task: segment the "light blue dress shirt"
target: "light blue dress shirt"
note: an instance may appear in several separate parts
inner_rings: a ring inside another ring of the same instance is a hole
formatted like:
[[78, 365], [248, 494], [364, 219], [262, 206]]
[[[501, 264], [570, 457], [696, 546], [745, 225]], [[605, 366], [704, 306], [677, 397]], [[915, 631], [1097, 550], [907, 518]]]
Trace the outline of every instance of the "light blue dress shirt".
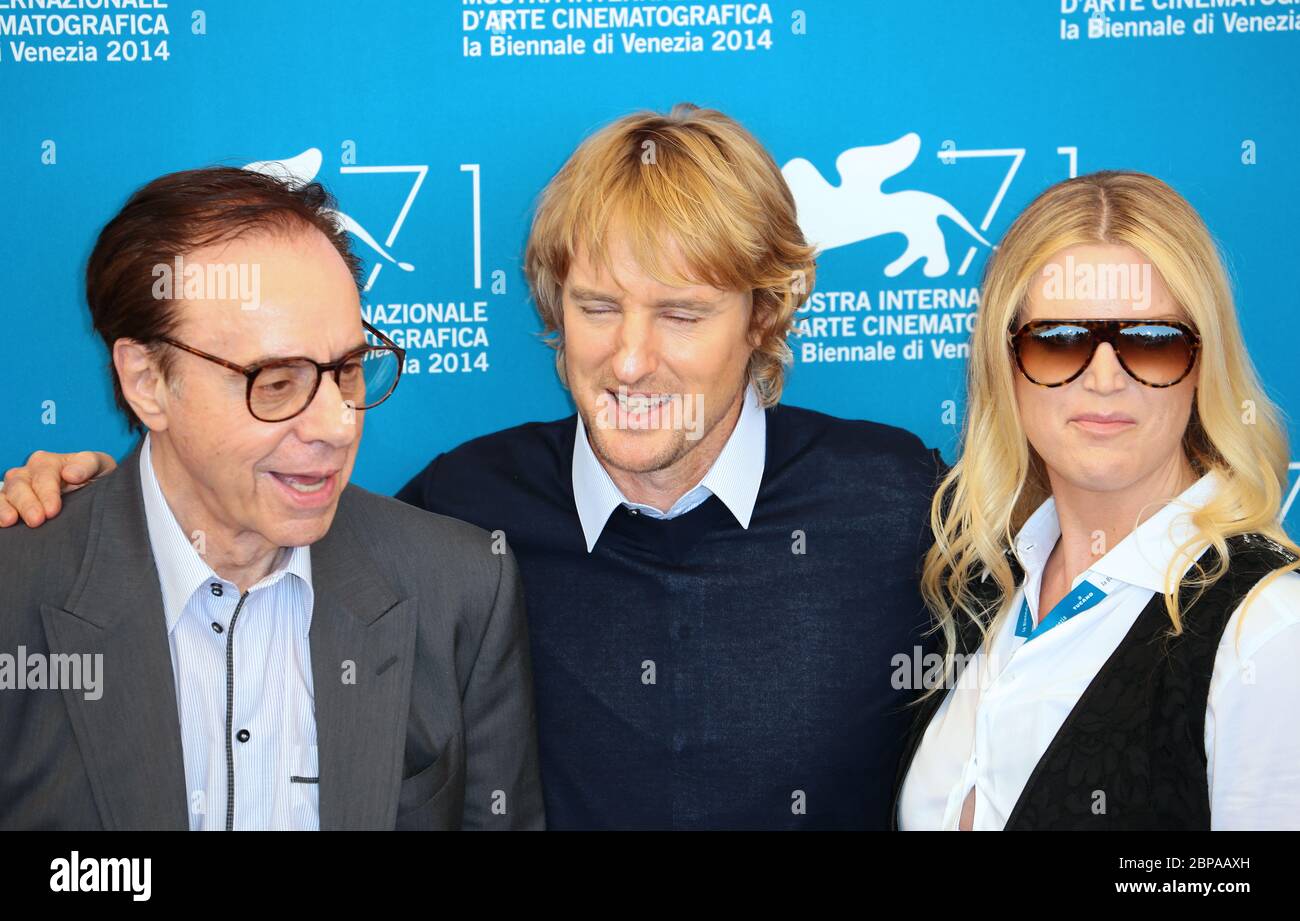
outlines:
[[654, 518], [669, 519], [689, 512], [713, 495], [717, 495], [744, 528], [748, 529], [765, 467], [766, 433], [766, 416], [751, 385], [747, 386], [740, 414], [733, 430], [717, 459], [697, 485], [682, 496], [666, 511], [628, 500], [612, 479], [591, 448], [582, 418], [578, 415], [571, 473], [576, 505], [589, 554], [594, 547], [612, 512], [620, 505]]
[[319, 829], [318, 772], [313, 685], [308, 637], [314, 600], [309, 547], [282, 548], [272, 572], [241, 596], [234, 584], [217, 576], [182, 531], [161, 490], [152, 462], [150, 438], [145, 436], [140, 468], [149, 537], [162, 591], [181, 731], [191, 830], [315, 830]]

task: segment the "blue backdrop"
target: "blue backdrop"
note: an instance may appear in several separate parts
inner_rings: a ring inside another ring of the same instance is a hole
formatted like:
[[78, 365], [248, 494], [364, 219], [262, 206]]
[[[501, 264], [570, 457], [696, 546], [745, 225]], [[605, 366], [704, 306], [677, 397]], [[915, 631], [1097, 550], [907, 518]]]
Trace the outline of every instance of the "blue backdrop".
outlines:
[[[1228, 256], [1247, 340], [1267, 389], [1286, 411], [1300, 405], [1294, 346], [1293, 218], [1300, 196], [1293, 152], [1300, 147], [1295, 88], [1300, 81], [1300, 6], [1284, 2], [1230, 6], [1173, 0], [1101, 4], [1072, 0], [826, 0], [607, 2], [210, 0], [200, 5], [73, 0], [76, 10], [27, 9], [31, 0], [0, 0], [0, 161], [8, 201], [0, 227], [6, 340], [0, 470], [38, 448], [124, 450], [130, 440], [112, 404], [102, 345], [93, 336], [79, 285], [93, 236], [135, 187], [162, 173], [201, 165], [283, 159], [326, 183], [367, 239], [357, 243], [367, 262], [366, 311], [409, 346], [421, 367], [369, 421], [354, 480], [377, 491], [394, 491], [435, 454], [483, 432], [573, 411], [556, 378], [519, 267], [534, 197], [584, 135], [628, 111], [690, 101], [736, 116], [767, 145], [795, 188], [805, 229], [826, 246], [784, 399], [811, 408], [902, 425], [952, 456], [961, 404], [964, 328], [988, 250], [1032, 196], [1062, 177], [1109, 167], [1139, 168], [1168, 180], [1200, 210]], [[823, 182], [839, 186], [838, 157], [863, 147], [841, 163], [909, 202], [849, 182], [828, 197]], [[876, 333], [882, 319], [917, 314], [908, 332]], [[873, 204], [871, 227], [853, 226], [854, 202]], [[823, 347], [860, 346], [849, 360], [829, 361]], [[926, 252], [909, 266], [895, 264], [910, 241]], [[1289, 523], [1300, 521], [1292, 464]]]

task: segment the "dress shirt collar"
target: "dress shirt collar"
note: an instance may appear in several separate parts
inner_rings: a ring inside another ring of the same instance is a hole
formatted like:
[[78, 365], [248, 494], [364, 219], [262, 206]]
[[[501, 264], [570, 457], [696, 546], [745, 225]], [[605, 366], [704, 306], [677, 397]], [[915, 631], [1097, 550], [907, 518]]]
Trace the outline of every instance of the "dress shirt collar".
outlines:
[[[149, 538], [160, 581], [167, 631], [171, 633], [194, 592], [212, 582], [230, 583], [218, 577], [185, 536], [163, 494], [152, 463], [150, 436], [146, 435], [141, 451], [139, 465]], [[309, 630], [314, 599], [311, 572], [310, 547], [281, 548], [271, 572], [248, 591], [255, 591], [274, 584], [290, 574], [302, 584], [305, 601], [304, 634]]]
[[[1197, 531], [1191, 522], [1191, 513], [1214, 498], [1221, 485], [1218, 474], [1211, 470], [1143, 522], [1113, 548], [1094, 563], [1090, 570], [1116, 579], [1124, 583], [1163, 593], [1167, 571], [1179, 546], [1192, 538]], [[1040, 575], [1060, 535], [1060, 528], [1054, 498], [1049, 497], [1026, 521], [1016, 538], [1017, 555], [1026, 573]], [[1188, 569], [1195, 557], [1187, 561]]]
[[[672, 517], [683, 508], [688, 511], [698, 503], [698, 496], [692, 496], [702, 488], [715, 495], [724, 503], [744, 529], [748, 529], [765, 467], [766, 416], [751, 385], [747, 386], [738, 420], [720, 454], [698, 485], [679, 499], [664, 517]], [[589, 553], [593, 549], [611, 514], [620, 504], [634, 507], [613, 481], [592, 450], [580, 413], [578, 414], [572, 465], [572, 482], [576, 506]]]

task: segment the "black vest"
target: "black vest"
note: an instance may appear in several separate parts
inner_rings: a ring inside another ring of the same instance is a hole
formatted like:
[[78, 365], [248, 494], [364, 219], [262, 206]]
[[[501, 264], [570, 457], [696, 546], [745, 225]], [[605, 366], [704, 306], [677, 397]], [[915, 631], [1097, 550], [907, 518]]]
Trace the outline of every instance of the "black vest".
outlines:
[[[1295, 556], [1264, 536], [1251, 534], [1229, 538], [1229, 570], [1193, 603], [1194, 591], [1185, 584], [1180, 587], [1184, 631], [1172, 637], [1163, 595], [1155, 593], [1111, 656], [1093, 678], [1036, 765], [1006, 823], [1005, 830], [1209, 830], [1211, 817], [1204, 745], [1204, 720], [1217, 648], [1231, 616], [1250, 589], [1268, 573], [1295, 560]], [[895, 784], [891, 818], [895, 830], [901, 786], [926, 729], [946, 695], [938, 692], [918, 705]], [[980, 635], [972, 624], [959, 639], [963, 652], [979, 649]], [[1219, 556], [1212, 546], [1198, 560], [1207, 571]], [[1095, 797], [1096, 790], [1104, 793], [1104, 801]]]

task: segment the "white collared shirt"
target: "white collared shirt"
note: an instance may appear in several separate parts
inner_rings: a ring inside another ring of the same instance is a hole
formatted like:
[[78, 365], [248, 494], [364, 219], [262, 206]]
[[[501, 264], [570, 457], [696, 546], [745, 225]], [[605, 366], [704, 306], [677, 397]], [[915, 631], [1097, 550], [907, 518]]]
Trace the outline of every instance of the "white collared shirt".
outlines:
[[[181, 730], [190, 830], [222, 830], [227, 826], [228, 778], [234, 779], [233, 829], [317, 830], [319, 825], [317, 752], [309, 632], [314, 601], [309, 547], [282, 548], [271, 573], [254, 585], [242, 600], [236, 585], [217, 576], [182, 531], [163, 494], [152, 463], [150, 438], [146, 435], [140, 457], [140, 472], [149, 537], [162, 592]], [[227, 718], [227, 696], [233, 697], [233, 709]]]
[[714, 494], [725, 504], [743, 528], [748, 529], [764, 471], [766, 440], [766, 416], [751, 385], [746, 388], [741, 411], [733, 430], [717, 459], [697, 485], [681, 497], [666, 511], [628, 500], [596, 457], [590, 445], [582, 418], [578, 415], [572, 466], [572, 481], [576, 505], [589, 553], [594, 548], [612, 512], [620, 505], [655, 518], [670, 519], [689, 512]]
[[[1054, 500], [1050, 498], [1031, 515], [1016, 537], [1017, 554], [1027, 575], [988, 645], [982, 647], [931, 719], [906, 777], [899, 799], [899, 824], [902, 829], [957, 829], [963, 804], [972, 786], [976, 790], [972, 830], [1003, 829], [1033, 769], [1095, 675], [1121, 642], [1154, 594], [1163, 591], [1166, 571], [1179, 544], [1195, 535], [1188, 509], [1205, 504], [1219, 487], [1217, 474], [1208, 473], [1140, 526], [1072, 582], [1072, 589], [1085, 579], [1107, 592], [1101, 602], [1028, 641], [1016, 635], [1017, 615], [1026, 599], [1036, 625], [1043, 614], [1037, 610], [1044, 566], [1061, 533]], [[1300, 829], [1300, 732], [1294, 728], [1294, 712], [1300, 697], [1300, 574], [1291, 572], [1273, 581], [1253, 599], [1243, 619], [1241, 606], [1232, 614], [1218, 649], [1209, 690], [1204, 733], [1212, 829]]]

